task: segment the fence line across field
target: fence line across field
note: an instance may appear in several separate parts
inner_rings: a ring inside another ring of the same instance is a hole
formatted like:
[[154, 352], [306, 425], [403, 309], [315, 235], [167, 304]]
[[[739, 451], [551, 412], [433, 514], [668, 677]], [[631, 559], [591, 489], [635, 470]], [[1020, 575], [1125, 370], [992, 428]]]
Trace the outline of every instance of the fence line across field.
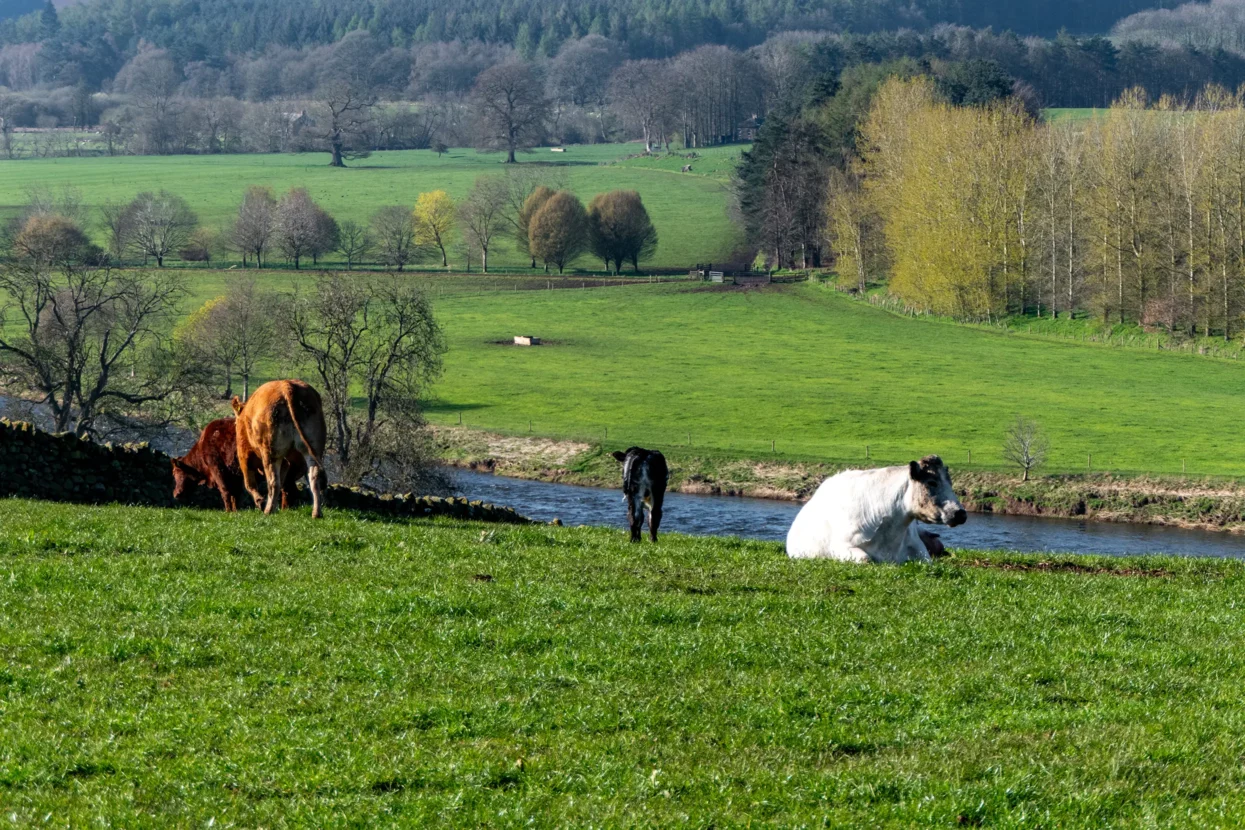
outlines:
[[[652, 430], [639, 425], [621, 429], [604, 425], [594, 433], [574, 432], [547, 435], [536, 430], [539, 424], [534, 418], [510, 425], [484, 424], [467, 421], [459, 411], [443, 422], [433, 419], [434, 424], [461, 427], [511, 437], [525, 437], [586, 444], [643, 445], [651, 449], [678, 451], [698, 450], [712, 455], [723, 454], [726, 461], [738, 463], [776, 461], [794, 464], [828, 464], [834, 466], [892, 466], [905, 464], [926, 454], [937, 453], [953, 468], [962, 465], [970, 471], [1005, 473], [1018, 472], [1018, 467], [1001, 459], [1001, 450], [987, 451], [984, 462], [981, 449], [964, 446], [904, 450], [862, 441], [859, 445], [835, 444], [815, 444], [798, 441], [786, 443], [779, 437], [748, 437], [723, 440], [715, 438], [698, 441], [695, 431], [665, 427]], [[1168, 468], [1143, 470], [1111, 467], [1105, 458], [1088, 451], [1078, 459], [1066, 454], [1038, 468], [1037, 474], [1143, 477], [1150, 476], [1179, 476], [1208, 480], [1245, 481], [1245, 475], [1190, 471], [1187, 458], [1172, 459]], [[738, 459], [738, 453], [751, 453], [750, 457]]]

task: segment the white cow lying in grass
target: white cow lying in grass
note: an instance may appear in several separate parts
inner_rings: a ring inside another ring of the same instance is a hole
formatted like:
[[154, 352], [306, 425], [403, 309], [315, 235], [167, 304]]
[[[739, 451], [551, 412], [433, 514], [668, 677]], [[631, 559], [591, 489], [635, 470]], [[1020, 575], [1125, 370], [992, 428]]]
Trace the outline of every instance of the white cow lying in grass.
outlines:
[[966, 522], [967, 514], [955, 495], [948, 469], [938, 456], [930, 456], [906, 466], [860, 471], [846, 471], [826, 480], [796, 517], [787, 537], [787, 552], [791, 558], [828, 558], [845, 561], [901, 563], [909, 561], [931, 561], [915, 521], [954, 527]]

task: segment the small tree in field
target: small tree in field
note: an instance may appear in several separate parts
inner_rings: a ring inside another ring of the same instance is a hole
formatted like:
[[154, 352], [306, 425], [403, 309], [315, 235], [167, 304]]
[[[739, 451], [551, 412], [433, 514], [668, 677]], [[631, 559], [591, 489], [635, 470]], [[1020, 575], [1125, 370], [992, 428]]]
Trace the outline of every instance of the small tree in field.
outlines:
[[448, 266], [447, 247], [456, 223], [456, 210], [454, 202], [444, 190], [439, 190], [419, 195], [413, 214], [416, 232], [416, 242], [420, 245], [438, 249], [442, 255], [442, 267]]
[[405, 206], [396, 205], [382, 208], [372, 216], [371, 227], [376, 249], [382, 262], [401, 272], [406, 265], [417, 261], [420, 257], [420, 249], [416, 242], [415, 224], [411, 210]]
[[503, 232], [507, 223], [505, 213], [506, 207], [507, 183], [503, 178], [491, 176], [482, 176], [477, 179], [471, 192], [459, 207], [459, 219], [462, 229], [464, 251], [469, 254], [473, 251], [479, 250], [483, 272], [488, 272], [488, 254], [494, 238]]
[[375, 243], [370, 229], [366, 226], [352, 220], [346, 220], [340, 224], [337, 245], [337, 251], [346, 258], [347, 270], [351, 270], [373, 250]]
[[543, 185], [535, 185], [519, 206], [515, 215], [515, 236], [518, 248], [531, 258], [531, 267], [535, 269], [537, 256], [532, 248], [530, 234], [533, 217], [557, 191]]
[[587, 248], [587, 217], [584, 207], [577, 197], [565, 190], [553, 195], [532, 217], [529, 235], [532, 254], [541, 259], [548, 265], [556, 265], [560, 274]]
[[249, 396], [251, 381], [258, 363], [273, 356], [276, 344], [276, 331], [271, 312], [276, 299], [260, 290], [256, 279], [248, 274], [232, 277], [225, 294], [208, 301], [177, 327], [176, 335], [223, 384], [222, 399], [229, 399], [233, 394], [233, 379], [236, 373], [243, 382], [242, 396], [245, 401]]
[[301, 362], [313, 373], [323, 397], [330, 443], [341, 466], [342, 479], [353, 484], [380, 478], [406, 488], [428, 491], [437, 475], [420, 403], [428, 387], [440, 374], [445, 341], [427, 296], [418, 285], [395, 274], [352, 275], [323, 274], [312, 290], [294, 295], [284, 316]]
[[184, 246], [198, 225], [198, 217], [182, 197], [162, 190], [157, 194], [146, 192], [136, 197], [129, 208], [132, 218], [131, 244], [145, 257], [155, 258], [158, 267], [163, 267], [164, 259]]
[[253, 256], [257, 267], [262, 268], [265, 254], [273, 243], [277, 233], [277, 213], [278, 203], [270, 188], [252, 186], [247, 189], [238, 211], [237, 217], [230, 234], [230, 240], [234, 249], [242, 255], [244, 267], [248, 258]]
[[1003, 458], [1022, 470], [1022, 481], [1028, 481], [1030, 472], [1045, 463], [1049, 450], [1049, 441], [1036, 422], [1024, 418], [1019, 416], [1006, 432], [1003, 445]]
[[619, 274], [624, 262], [630, 262], [637, 273], [639, 260], [652, 256], [657, 246], [657, 233], [637, 192], [618, 190], [595, 196], [587, 210], [589, 246], [593, 254], [602, 259], [607, 269]]

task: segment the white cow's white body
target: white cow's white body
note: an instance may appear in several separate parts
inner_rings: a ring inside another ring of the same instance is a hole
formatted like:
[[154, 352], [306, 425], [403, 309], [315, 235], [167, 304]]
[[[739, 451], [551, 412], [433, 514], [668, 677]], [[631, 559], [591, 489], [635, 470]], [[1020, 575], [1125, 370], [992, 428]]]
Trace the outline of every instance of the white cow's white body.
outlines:
[[922, 486], [912, 481], [908, 466], [846, 471], [824, 481], [796, 518], [787, 536], [787, 553], [792, 558], [825, 558], [855, 562], [903, 563], [910, 561], [930, 562], [930, 557], [914, 523], [921, 508]]

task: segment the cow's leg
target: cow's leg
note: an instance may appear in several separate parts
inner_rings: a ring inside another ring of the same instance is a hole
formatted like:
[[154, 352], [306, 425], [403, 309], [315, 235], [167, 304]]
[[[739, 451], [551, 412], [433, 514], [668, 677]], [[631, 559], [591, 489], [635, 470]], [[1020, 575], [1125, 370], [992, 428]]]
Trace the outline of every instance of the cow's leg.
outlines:
[[664, 498], [664, 490], [655, 489], [652, 495], [651, 507], [649, 511], [648, 522], [651, 540], [652, 542], [656, 542], [658, 538], [658, 531], [662, 517], [662, 509]]
[[218, 472], [213, 472], [212, 477], [212, 483], [219, 493], [222, 499], [224, 512], [236, 512], [236, 504], [234, 500], [233, 495], [224, 478]]
[[281, 462], [266, 456], [263, 460], [263, 470], [267, 485], [267, 496], [264, 513], [269, 515], [273, 513], [278, 502], [281, 483]]
[[292, 463], [287, 456], [282, 478], [281, 505], [283, 511], [289, 509], [296, 504], [297, 494], [295, 483], [293, 478]]
[[258, 459], [249, 454], [244, 457], [240, 456], [238, 460], [242, 472], [244, 488], [250, 493], [254, 501], [256, 509], [264, 509], [264, 499], [258, 487], [259, 470], [256, 468]]
[[868, 553], [860, 547], [848, 546], [835, 558], [841, 561], [851, 562], [861, 564], [867, 564], [870, 560]]
[[321, 467], [311, 464], [308, 468], [308, 482], [312, 493], [313, 507], [313, 518], [322, 518], [323, 514], [322, 503], [323, 498], [322, 489], [327, 485], [327, 475]]
[[643, 523], [643, 501], [639, 498], [637, 494], [628, 493], [626, 497], [631, 535], [631, 543], [639, 543], [641, 540], [641, 534]]

